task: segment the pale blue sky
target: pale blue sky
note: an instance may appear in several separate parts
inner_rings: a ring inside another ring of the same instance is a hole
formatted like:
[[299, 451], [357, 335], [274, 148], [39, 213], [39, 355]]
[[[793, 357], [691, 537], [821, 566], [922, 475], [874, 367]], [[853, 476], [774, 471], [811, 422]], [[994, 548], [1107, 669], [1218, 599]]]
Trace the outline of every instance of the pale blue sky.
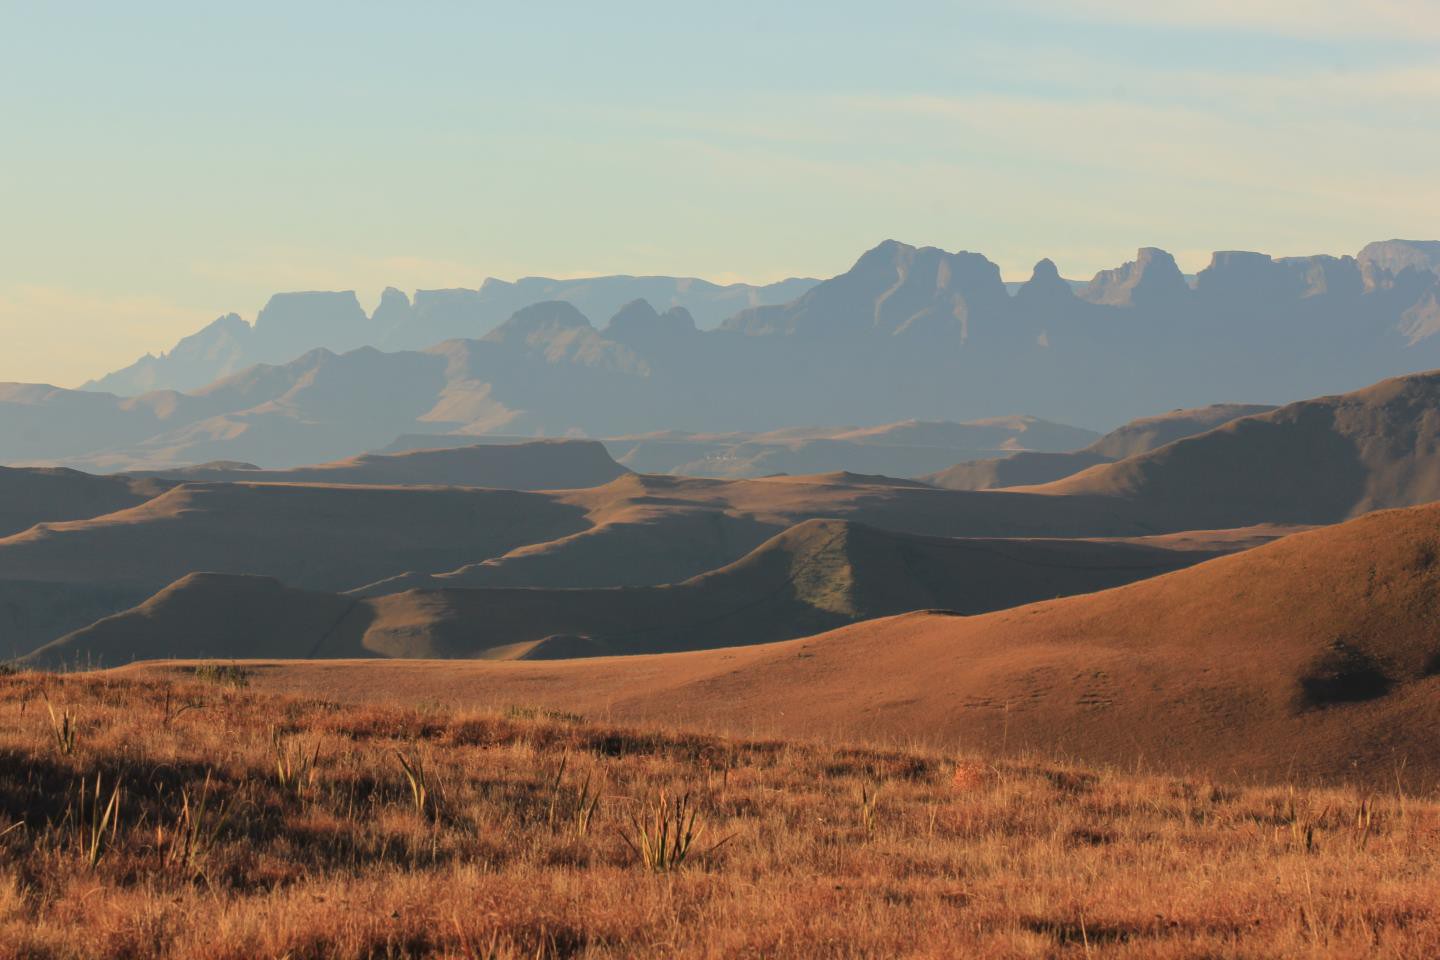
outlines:
[[486, 276], [677, 273], [727, 280], [834, 274], [883, 237], [984, 252], [1014, 278], [1048, 255], [1070, 276], [1086, 276], [1154, 243], [1194, 269], [1217, 247], [1284, 253], [1352, 252], [1371, 238], [1440, 236], [1440, 0], [1211, 0], [1207, 3], [1034, 0], [991, 2], [660, 3], [18, 3], [0, 2], [0, 379], [74, 383], [123, 364], [232, 309], [249, 319], [275, 289], [356, 289], [369, 304], [383, 286], [476, 286]]

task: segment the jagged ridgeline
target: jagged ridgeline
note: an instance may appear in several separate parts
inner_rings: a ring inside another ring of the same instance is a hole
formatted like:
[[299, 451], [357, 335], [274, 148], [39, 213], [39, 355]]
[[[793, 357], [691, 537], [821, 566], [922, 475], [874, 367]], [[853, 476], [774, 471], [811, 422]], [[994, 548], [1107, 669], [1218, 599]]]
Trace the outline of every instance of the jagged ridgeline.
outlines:
[[[959, 421], [1021, 413], [1083, 426], [1106, 426], [1169, 409], [1223, 402], [1270, 403], [1353, 389], [1388, 376], [1440, 366], [1440, 302], [1436, 244], [1398, 241], [1373, 244], [1356, 256], [1275, 257], [1222, 251], [1194, 278], [1185, 277], [1168, 253], [1145, 247], [1133, 261], [1081, 285], [1064, 279], [1048, 260], [1012, 292], [986, 257], [886, 241], [835, 278], [742, 288], [643, 278], [532, 282], [408, 298], [395, 291], [367, 316], [351, 295], [307, 294], [276, 298], [254, 326], [228, 318], [132, 373], [96, 383], [128, 391], [179, 385], [130, 397], [25, 384], [0, 387], [0, 460], [63, 462], [98, 470], [234, 459], [272, 467], [311, 463], [383, 447], [402, 434], [630, 435], [663, 430], [762, 431], [800, 424], [872, 424], [915, 417]], [[488, 306], [445, 313], [438, 305], [454, 301]], [[290, 360], [304, 342], [317, 348]], [[568, 297], [523, 305], [529, 297]]]

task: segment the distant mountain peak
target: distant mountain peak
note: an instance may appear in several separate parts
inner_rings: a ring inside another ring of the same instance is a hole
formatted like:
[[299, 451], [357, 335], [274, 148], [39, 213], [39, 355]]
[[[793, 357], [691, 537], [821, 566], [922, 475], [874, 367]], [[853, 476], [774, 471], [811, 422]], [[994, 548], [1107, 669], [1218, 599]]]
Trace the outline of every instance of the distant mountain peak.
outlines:
[[1203, 297], [1228, 299], [1233, 306], [1264, 311], [1272, 309], [1275, 302], [1324, 294], [1347, 296], [1358, 295], [1364, 289], [1361, 274], [1357, 261], [1349, 257], [1318, 256], [1275, 258], [1263, 253], [1247, 251], [1217, 251], [1212, 256], [1211, 263], [1196, 276], [1196, 290]]
[[858, 267], [868, 262], [889, 261], [897, 256], [912, 255], [921, 249], [936, 249], [918, 247], [893, 239], [885, 239], [872, 248], [866, 251], [857, 259], [855, 266]]
[[381, 295], [380, 304], [377, 310], [385, 308], [387, 304], [394, 305], [403, 305], [408, 308], [411, 302], [409, 297], [404, 291], [392, 286], [387, 286], [383, 291]]
[[264, 331], [268, 326], [290, 324], [313, 324], [317, 322], [317, 312], [323, 312], [324, 316], [318, 318], [318, 322], [331, 322], [336, 319], [352, 319], [358, 316], [362, 322], [365, 316], [354, 290], [337, 292], [325, 291], [308, 291], [286, 292], [273, 294], [259, 313], [255, 324], [257, 332]]
[[1019, 287], [1015, 295], [1017, 302], [1023, 305], [1071, 301], [1076, 298], [1071, 285], [1060, 276], [1057, 266], [1052, 260], [1046, 258], [1037, 262], [1033, 268], [1031, 278]]
[[1051, 258], [1043, 258], [1034, 265], [1031, 280], [1043, 282], [1061, 279], [1057, 266]]
[[931, 246], [917, 247], [888, 239], [863, 254], [849, 270], [816, 286], [791, 303], [742, 311], [721, 326], [725, 329], [755, 335], [773, 334], [834, 336], [843, 331], [853, 332], [867, 329], [890, 335], [926, 330], [944, 336], [953, 336], [956, 343], [962, 341], [972, 314], [994, 314], [1004, 310], [1008, 297], [997, 266], [982, 255], [964, 251], [952, 253]]
[[[1414, 275], [1420, 273], [1440, 275], [1440, 241], [1393, 240], [1370, 242], [1358, 253], [1357, 260], [1367, 289], [1392, 288], [1397, 280], [1403, 285], [1415, 282]], [[1402, 279], [1408, 270], [1408, 278]]]
[[653, 321], [659, 318], [659, 314], [647, 300], [640, 298], [631, 301], [623, 306], [612, 318], [610, 322], [612, 326], [618, 321], [624, 323], [638, 321]]
[[1171, 254], [1157, 247], [1142, 247], [1137, 251], [1136, 259], [1111, 270], [1100, 271], [1080, 293], [1080, 297], [1093, 303], [1115, 306], [1152, 306], [1182, 300], [1191, 292], [1183, 274]]
[[674, 307], [659, 314], [647, 300], [639, 299], [626, 304], [609, 321], [603, 332], [606, 339], [625, 344], [638, 349], [659, 339], [694, 334], [697, 330], [693, 317], [684, 307]]
[[577, 329], [593, 329], [591, 322], [573, 305], [565, 301], [543, 301], [518, 310], [504, 323], [482, 338], [494, 342], [508, 342], [525, 339], [537, 335]]

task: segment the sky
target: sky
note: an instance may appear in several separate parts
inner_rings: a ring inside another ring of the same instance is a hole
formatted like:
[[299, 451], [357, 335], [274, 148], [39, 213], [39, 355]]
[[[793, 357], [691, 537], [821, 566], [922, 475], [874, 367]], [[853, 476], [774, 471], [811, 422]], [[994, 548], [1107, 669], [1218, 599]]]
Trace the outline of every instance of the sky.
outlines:
[[227, 311], [251, 319], [273, 291], [353, 288], [369, 306], [383, 288], [477, 287], [485, 277], [677, 274], [726, 281], [836, 275], [882, 238], [986, 253], [1013, 280], [1048, 255], [1072, 278], [1120, 264], [1146, 244], [1168, 248], [1187, 270], [1203, 267], [1213, 249], [1258, 249], [1278, 255], [1355, 252], [1368, 240], [1440, 238], [1440, 0], [1161, 0], [916, 0], [901, 6], [868, 2], [472, 2], [22, 3], [0, 0], [0, 379], [73, 385], [157, 351]]

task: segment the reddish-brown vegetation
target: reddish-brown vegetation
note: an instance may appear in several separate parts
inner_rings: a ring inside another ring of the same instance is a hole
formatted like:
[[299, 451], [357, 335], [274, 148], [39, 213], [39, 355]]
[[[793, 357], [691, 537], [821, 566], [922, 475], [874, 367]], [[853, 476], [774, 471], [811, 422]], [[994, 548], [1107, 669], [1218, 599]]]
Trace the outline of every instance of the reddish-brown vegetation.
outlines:
[[[1440, 804], [1396, 791], [1238, 787], [1207, 779], [1121, 773], [1033, 759], [990, 763], [979, 757], [708, 737], [669, 729], [629, 729], [533, 710], [456, 713], [433, 706], [349, 706], [253, 693], [243, 668], [209, 667], [186, 681], [146, 681], [103, 674], [71, 677], [26, 674], [0, 679], [0, 957], [438, 957], [983, 956], [991, 957], [1434, 956], [1440, 948]], [[690, 838], [677, 858], [676, 831]]]

